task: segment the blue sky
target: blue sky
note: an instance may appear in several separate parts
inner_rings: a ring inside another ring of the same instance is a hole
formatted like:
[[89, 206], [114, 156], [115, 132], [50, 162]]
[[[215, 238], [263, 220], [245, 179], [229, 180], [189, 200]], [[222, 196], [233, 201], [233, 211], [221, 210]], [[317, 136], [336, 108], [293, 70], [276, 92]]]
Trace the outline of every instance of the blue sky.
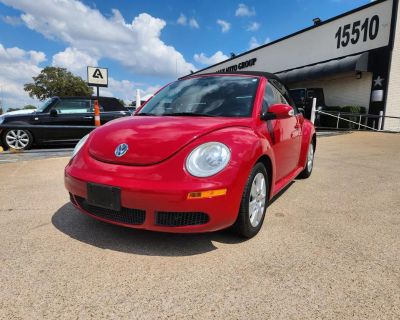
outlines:
[[103, 90], [102, 94], [115, 96], [128, 100], [134, 98], [136, 88], [142, 90], [142, 94], [152, 93], [156, 88], [192, 70], [201, 68], [224, 59], [232, 52], [237, 54], [245, 51], [252, 47], [277, 39], [312, 25], [312, 19], [318, 17], [325, 20], [368, 3], [370, 0], [328, 0], [234, 1], [223, 0], [185, 1], [132, 1], [18, 0], [0, 0], [0, 98], [5, 107], [18, 107], [27, 103], [39, 104], [27, 96], [22, 87], [45, 66], [50, 65], [66, 67], [76, 74], [86, 78], [86, 65], [97, 65], [109, 68], [110, 87]]

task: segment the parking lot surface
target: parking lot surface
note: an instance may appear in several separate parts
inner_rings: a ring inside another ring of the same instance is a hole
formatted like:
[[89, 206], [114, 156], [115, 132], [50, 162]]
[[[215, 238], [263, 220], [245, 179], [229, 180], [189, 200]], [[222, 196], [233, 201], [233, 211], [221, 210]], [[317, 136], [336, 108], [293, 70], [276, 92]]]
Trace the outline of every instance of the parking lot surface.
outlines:
[[269, 206], [262, 231], [254, 238], [246, 241], [226, 231], [197, 235], [174, 235], [132, 230], [98, 222], [78, 212], [69, 203], [63, 184], [63, 169], [69, 158], [54, 158], [1, 164], [0, 172], [0, 319], [164, 319], [396, 319], [400, 319], [400, 135], [377, 133], [353, 133], [320, 139], [317, 144], [316, 160], [313, 174], [309, 180], [297, 180]]

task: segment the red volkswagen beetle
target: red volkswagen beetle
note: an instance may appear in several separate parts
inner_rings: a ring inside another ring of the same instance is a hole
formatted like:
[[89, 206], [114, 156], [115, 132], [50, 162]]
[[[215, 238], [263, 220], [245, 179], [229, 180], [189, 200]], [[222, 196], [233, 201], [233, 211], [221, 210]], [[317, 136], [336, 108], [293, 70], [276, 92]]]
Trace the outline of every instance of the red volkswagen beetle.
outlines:
[[99, 127], [79, 142], [65, 171], [65, 184], [73, 204], [84, 213], [102, 221], [128, 227], [160, 231], [186, 233], [214, 231], [232, 226], [244, 237], [253, 237], [261, 228], [269, 201], [296, 177], [307, 178], [312, 172], [316, 140], [314, 126], [296, 108], [287, 90], [275, 75], [259, 72], [240, 72], [231, 74], [208, 74], [187, 77], [172, 83], [162, 89], [131, 117], [118, 119]]

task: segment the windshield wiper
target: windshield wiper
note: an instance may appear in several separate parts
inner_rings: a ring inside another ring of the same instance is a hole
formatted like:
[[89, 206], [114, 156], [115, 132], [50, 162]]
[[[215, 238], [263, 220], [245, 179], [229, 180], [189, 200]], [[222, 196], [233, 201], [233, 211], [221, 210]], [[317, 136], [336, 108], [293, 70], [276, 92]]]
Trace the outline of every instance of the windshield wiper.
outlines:
[[166, 116], [190, 116], [197, 117], [201, 116], [208, 117], [217, 117], [214, 115], [200, 113], [186, 112], [177, 112], [175, 113], [165, 113], [161, 115]]

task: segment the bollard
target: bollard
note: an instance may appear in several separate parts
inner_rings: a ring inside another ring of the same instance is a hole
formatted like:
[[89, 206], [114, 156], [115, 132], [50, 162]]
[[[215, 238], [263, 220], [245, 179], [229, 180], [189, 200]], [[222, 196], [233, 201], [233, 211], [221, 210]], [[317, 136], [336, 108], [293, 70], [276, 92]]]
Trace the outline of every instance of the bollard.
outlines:
[[97, 127], [101, 125], [100, 118], [100, 110], [98, 100], [95, 100], [94, 103], [94, 116], [95, 126]]
[[310, 121], [314, 124], [315, 123], [316, 107], [317, 99], [315, 98], [313, 98], [311, 113]]
[[381, 131], [382, 129], [383, 112], [384, 111], [380, 111], [379, 115], [378, 126], [378, 130]]

